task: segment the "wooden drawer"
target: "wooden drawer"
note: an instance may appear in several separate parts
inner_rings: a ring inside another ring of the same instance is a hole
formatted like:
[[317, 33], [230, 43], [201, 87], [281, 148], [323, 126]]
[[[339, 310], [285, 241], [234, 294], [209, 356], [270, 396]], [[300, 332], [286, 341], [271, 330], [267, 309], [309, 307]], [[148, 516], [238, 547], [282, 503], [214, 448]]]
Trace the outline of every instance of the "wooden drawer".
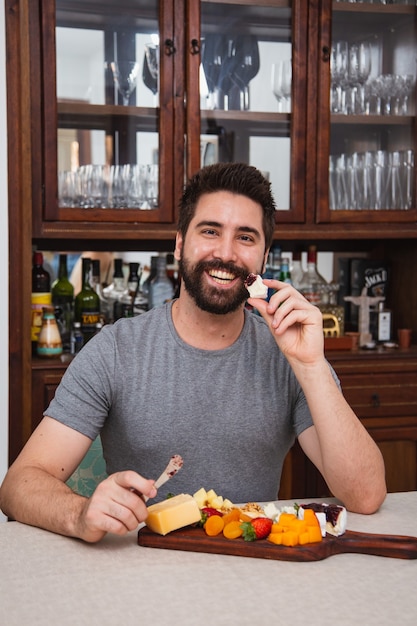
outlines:
[[339, 376], [345, 398], [359, 417], [374, 417], [391, 416], [395, 417], [411, 415], [417, 415], [417, 372], [394, 372], [390, 374], [386, 373], [348, 374]]

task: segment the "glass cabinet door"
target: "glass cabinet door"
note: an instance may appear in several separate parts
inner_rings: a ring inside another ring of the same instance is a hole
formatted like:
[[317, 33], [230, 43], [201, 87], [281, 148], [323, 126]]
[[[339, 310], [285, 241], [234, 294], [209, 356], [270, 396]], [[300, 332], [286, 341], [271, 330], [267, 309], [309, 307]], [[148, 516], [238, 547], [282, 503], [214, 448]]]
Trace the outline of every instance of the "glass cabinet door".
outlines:
[[172, 221], [172, 173], [167, 164], [171, 161], [173, 148], [172, 69], [174, 48], [171, 19], [172, 1], [164, 1], [162, 6], [152, 0], [124, 0], [123, 6], [113, 0], [57, 0], [43, 5], [43, 37], [45, 112], [45, 219], [64, 221], [155, 222]]
[[[241, 161], [256, 166], [269, 178], [277, 205], [277, 221], [304, 221], [305, 134], [306, 36], [307, 13], [298, 3], [285, 0], [252, 1], [202, 0], [199, 9], [200, 32], [191, 28], [188, 35], [190, 47], [190, 69], [188, 79], [188, 151], [187, 170], [189, 174], [200, 166], [218, 161], [229, 162]], [[195, 23], [195, 4], [190, 2], [188, 24]], [[303, 26], [300, 19], [303, 10]]]
[[329, 127], [325, 119], [319, 127], [321, 155], [329, 154], [329, 170], [323, 167], [319, 175], [319, 200], [318, 209], [319, 221], [403, 222], [416, 220], [416, 209], [414, 156], [416, 145], [416, 77], [417, 63], [416, 5], [414, 1], [399, 0], [358, 2], [333, 2], [323, 14], [322, 20], [321, 99], [327, 102], [327, 113], [330, 123], [330, 132], [327, 140], [325, 129]]

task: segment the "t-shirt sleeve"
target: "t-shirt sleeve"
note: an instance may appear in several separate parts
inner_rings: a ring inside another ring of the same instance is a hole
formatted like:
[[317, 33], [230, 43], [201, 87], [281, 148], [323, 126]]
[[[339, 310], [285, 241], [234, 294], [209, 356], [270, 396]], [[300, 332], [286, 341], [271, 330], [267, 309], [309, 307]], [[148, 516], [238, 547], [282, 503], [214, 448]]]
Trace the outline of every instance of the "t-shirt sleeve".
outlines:
[[113, 333], [105, 327], [84, 346], [71, 363], [65, 373], [48, 408], [44, 411], [44, 415], [51, 417], [89, 437], [94, 440], [99, 433], [108, 415], [111, 406], [112, 392], [112, 381], [114, 381], [114, 342]]

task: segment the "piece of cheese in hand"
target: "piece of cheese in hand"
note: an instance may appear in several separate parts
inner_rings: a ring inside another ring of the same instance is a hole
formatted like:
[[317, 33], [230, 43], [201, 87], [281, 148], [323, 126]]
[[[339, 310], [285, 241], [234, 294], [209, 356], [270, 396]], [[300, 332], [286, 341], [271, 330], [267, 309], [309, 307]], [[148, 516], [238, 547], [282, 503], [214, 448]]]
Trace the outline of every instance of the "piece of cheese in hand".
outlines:
[[172, 531], [197, 522], [201, 521], [201, 515], [200, 510], [196, 501], [191, 495], [185, 494], [181, 494], [160, 502], [159, 502], [148, 507], [148, 516], [146, 520], [146, 525], [154, 532], [158, 534], [165, 535]]
[[250, 297], [257, 298], [266, 299], [268, 295], [268, 288], [263, 282], [261, 276], [256, 274], [250, 273], [247, 277], [244, 283], [245, 287], [249, 292]]

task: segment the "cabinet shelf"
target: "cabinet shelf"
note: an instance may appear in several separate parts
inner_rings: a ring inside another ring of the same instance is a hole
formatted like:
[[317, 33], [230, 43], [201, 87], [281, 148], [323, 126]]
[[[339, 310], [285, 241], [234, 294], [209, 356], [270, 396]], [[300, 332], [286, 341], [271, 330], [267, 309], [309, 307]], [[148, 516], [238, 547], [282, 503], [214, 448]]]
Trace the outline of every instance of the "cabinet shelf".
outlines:
[[381, 17], [382, 19], [386, 16], [399, 15], [415, 15], [415, 8], [413, 5], [397, 4], [385, 4], [387, 5], [352, 2], [333, 2], [332, 8], [333, 14], [333, 19], [337, 20], [340, 14], [353, 13], [356, 15], [361, 14], [361, 16], [370, 15], [372, 22], [375, 20], [375, 16]]
[[151, 107], [119, 106], [117, 105], [100, 105], [85, 103], [66, 103], [60, 102], [58, 105], [58, 124], [59, 128], [72, 128], [98, 130], [105, 130], [109, 125], [109, 121], [126, 120], [133, 121], [133, 126], [138, 130], [144, 130], [157, 132], [158, 128], [158, 123], [159, 109]]
[[348, 115], [336, 114], [331, 116], [331, 125], [350, 125], [379, 126], [383, 127], [390, 126], [410, 126], [414, 121], [414, 117], [410, 115]]

